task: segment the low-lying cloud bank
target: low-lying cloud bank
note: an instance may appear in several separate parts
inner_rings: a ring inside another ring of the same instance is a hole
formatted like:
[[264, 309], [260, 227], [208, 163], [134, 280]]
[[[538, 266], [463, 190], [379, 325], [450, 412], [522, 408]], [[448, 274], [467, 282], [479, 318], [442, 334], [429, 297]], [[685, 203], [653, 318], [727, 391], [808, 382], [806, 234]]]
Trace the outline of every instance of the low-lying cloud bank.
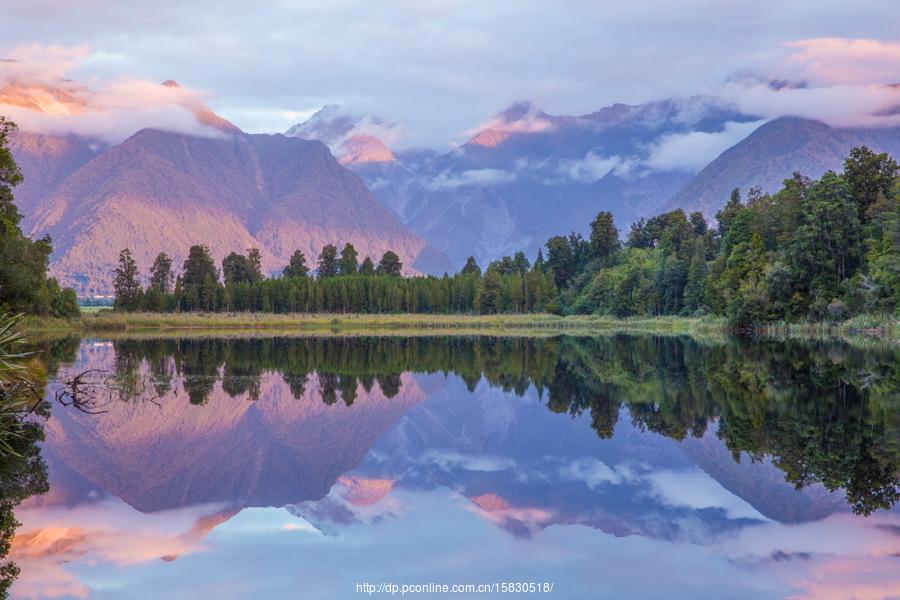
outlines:
[[222, 133], [201, 122], [197, 114], [205, 109], [202, 94], [196, 90], [123, 76], [108, 81], [91, 81], [87, 86], [68, 79], [68, 74], [92, 55], [88, 46], [68, 47], [28, 45], [13, 48], [0, 53], [0, 113], [12, 119], [24, 131], [57, 135], [73, 134], [97, 139], [109, 143], [120, 142], [138, 130], [149, 127], [195, 135], [216, 136]]

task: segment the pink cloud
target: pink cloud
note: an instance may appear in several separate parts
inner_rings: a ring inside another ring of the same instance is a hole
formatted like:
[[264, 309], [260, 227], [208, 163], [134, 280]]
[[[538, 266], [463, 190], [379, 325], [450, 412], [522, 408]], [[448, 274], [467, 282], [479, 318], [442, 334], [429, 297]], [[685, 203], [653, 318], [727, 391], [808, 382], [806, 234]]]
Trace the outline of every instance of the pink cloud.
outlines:
[[[900, 125], [900, 87], [891, 85], [900, 81], [900, 43], [865, 39], [835, 38], [817, 38], [786, 42], [780, 46], [782, 51], [774, 60], [757, 67], [764, 77], [733, 80], [719, 89], [718, 94], [744, 112], [767, 118], [790, 115], [820, 120], [837, 127], [883, 127]], [[771, 85], [769, 81], [781, 81], [782, 85]]]
[[879, 40], [838, 38], [816, 38], [789, 42], [783, 46], [792, 50], [786, 61], [786, 67], [816, 83], [831, 85], [861, 85], [872, 84], [879, 85], [900, 82], [900, 42], [884, 42]]
[[92, 56], [92, 50], [86, 46], [65, 47], [30, 44], [16, 47], [0, 53], [4, 60], [0, 64], [0, 113], [11, 118], [25, 131], [58, 135], [73, 134], [96, 138], [109, 143], [119, 142], [141, 128], [151, 127], [196, 135], [216, 136], [222, 134], [222, 129], [205, 119], [209, 113], [199, 91], [127, 77], [122, 77], [107, 81], [94, 81], [90, 87], [66, 79], [67, 75]]

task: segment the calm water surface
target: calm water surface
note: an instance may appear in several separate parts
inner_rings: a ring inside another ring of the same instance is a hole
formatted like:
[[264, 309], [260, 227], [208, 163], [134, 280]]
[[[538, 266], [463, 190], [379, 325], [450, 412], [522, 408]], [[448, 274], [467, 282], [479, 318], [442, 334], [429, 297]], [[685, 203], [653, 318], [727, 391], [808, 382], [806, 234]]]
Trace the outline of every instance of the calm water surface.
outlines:
[[[900, 356], [897, 351], [840, 344], [613, 336], [596, 338], [381, 337], [70, 340], [52, 344], [45, 352], [60, 369], [47, 393], [52, 405], [39, 458], [48, 468], [49, 492], [29, 498], [16, 510], [20, 528], [9, 556], [21, 569], [12, 598], [230, 599], [363, 598], [357, 584], [491, 584], [510, 581], [553, 585], [552, 591], [537, 594], [418, 594], [409, 597], [690, 598], [900, 598], [900, 512], [897, 508], [900, 453]], [[56, 397], [65, 382], [86, 371], [76, 384], [76, 397]]]

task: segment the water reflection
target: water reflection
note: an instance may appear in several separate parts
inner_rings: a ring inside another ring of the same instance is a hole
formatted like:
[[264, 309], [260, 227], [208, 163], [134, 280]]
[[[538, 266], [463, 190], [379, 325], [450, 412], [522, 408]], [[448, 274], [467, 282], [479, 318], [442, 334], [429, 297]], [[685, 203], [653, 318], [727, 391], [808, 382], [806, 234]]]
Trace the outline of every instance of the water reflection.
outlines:
[[[47, 424], [43, 456], [50, 468], [50, 490], [17, 511], [23, 524], [12, 553], [25, 572], [14, 591], [20, 597], [99, 597], [113, 579], [120, 587], [108, 597], [190, 597], [215, 592], [213, 563], [234, 561], [248, 540], [259, 544], [257, 556], [235, 572], [255, 574], [240, 583], [232, 597], [292, 597], [285, 567], [316, 597], [345, 597], [357, 577], [410, 577], [412, 582], [463, 573], [463, 580], [542, 573], [570, 586], [562, 597], [595, 597], [598, 584], [623, 596], [668, 597], [677, 584], [687, 597], [711, 597], [678, 570], [700, 568], [734, 597], [826, 597], [830, 589], [875, 598], [900, 592], [895, 554], [900, 553], [900, 519], [896, 510], [900, 461], [900, 357], [895, 350], [842, 345], [637, 336], [591, 338], [398, 337], [199, 339], [88, 341], [55, 349], [54, 358], [69, 362], [58, 378], [93, 369], [86, 410], [56, 408]], [[627, 560], [660, 563], [657, 585], [624, 578], [638, 567]], [[325, 555], [338, 562], [364, 552], [380, 554], [371, 568], [319, 564]], [[139, 581], [167, 576], [169, 584], [142, 590]], [[608, 559], [600, 582], [590, 556]], [[308, 566], [283, 565], [284, 551]]]

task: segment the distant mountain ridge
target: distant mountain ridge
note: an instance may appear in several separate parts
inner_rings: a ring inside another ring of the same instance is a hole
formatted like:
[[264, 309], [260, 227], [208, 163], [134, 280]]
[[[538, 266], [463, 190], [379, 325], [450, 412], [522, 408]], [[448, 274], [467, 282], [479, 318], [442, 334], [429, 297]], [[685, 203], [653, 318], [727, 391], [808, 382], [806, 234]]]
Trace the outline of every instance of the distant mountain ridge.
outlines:
[[207, 136], [145, 128], [112, 147], [75, 135], [48, 135], [23, 131], [12, 148], [27, 181], [17, 192], [20, 208], [26, 215], [25, 226], [33, 236], [50, 235], [55, 243], [50, 272], [85, 296], [111, 292], [111, 276], [121, 248], [130, 247], [140, 267], [146, 271], [157, 253], [166, 250], [179, 266], [191, 244], [207, 244], [218, 261], [230, 252], [260, 247], [265, 271], [277, 275], [296, 249], [302, 250], [312, 266], [324, 244], [354, 243], [361, 258], [368, 255], [377, 261], [386, 250], [395, 250], [410, 270], [435, 271], [446, 268], [446, 260], [402, 225], [373, 198], [360, 179], [337, 162], [323, 143], [278, 135], [246, 134], [198, 101], [188, 106], [199, 121], [211, 131]]
[[[651, 169], [646, 166], [654, 151], [653, 144], [664, 136], [686, 134], [696, 131], [721, 131], [729, 122], [745, 123], [755, 120], [705, 97], [678, 101], [672, 100], [636, 106], [616, 104], [582, 116], [553, 116], [526, 102], [517, 102], [474, 130], [467, 143], [446, 153], [393, 151], [394, 160], [360, 162], [348, 158], [346, 165], [361, 175], [375, 196], [404, 223], [451, 259], [457, 269], [472, 254], [481, 264], [521, 249], [533, 257], [550, 236], [585, 230], [590, 221], [601, 209], [611, 211], [622, 226], [658, 210], [693, 174], [679, 168]], [[355, 119], [332, 108], [289, 130], [285, 134], [324, 140], [341, 155], [345, 147], [331, 143], [336, 132], [352, 137], [356, 122], [383, 122], [373, 118]]]
[[900, 128], [833, 128], [823, 122], [797, 117], [782, 117], [765, 123], [747, 137], [725, 151], [686, 183], [667, 203], [666, 209], [682, 208], [689, 211], [698, 210], [711, 220], [735, 187], [746, 191], [756, 187], [769, 194], [779, 190], [783, 181], [796, 171], [811, 178], [818, 178], [829, 169], [839, 173], [852, 147], [865, 145], [878, 152], [886, 152], [900, 158]]
[[[217, 259], [252, 246], [261, 248], [265, 270], [276, 274], [294, 249], [302, 249], [312, 264], [323, 244], [353, 242], [362, 257], [395, 249], [408, 269], [436, 274], [458, 269], [471, 254], [481, 265], [523, 249], [531, 259], [550, 237], [576, 231], [584, 234], [597, 212], [610, 211], [623, 235], [634, 220], [676, 208], [702, 212], [710, 222], [735, 187], [773, 192], [795, 171], [816, 178], [828, 169], [839, 170], [851, 148], [862, 144], [900, 157], [900, 128], [837, 128], [798, 116], [765, 120], [741, 112], [718, 98], [703, 96], [663, 100], [639, 105], [613, 104], [583, 115], [551, 115], [529, 102], [517, 102], [471, 130], [465, 143], [446, 152], [402, 149], [403, 127], [373, 116], [355, 117], [329, 105], [281, 135], [247, 135], [174, 81], [162, 84], [196, 123], [189, 132], [157, 127], [139, 131], [120, 143], [82, 135], [22, 130], [13, 146], [26, 180], [15, 193], [31, 235], [52, 234], [56, 246], [51, 272], [83, 294], [108, 293], [110, 274], [120, 247], [131, 246], [144, 269], [158, 249], [169, 248], [179, 263], [192, 243], [208, 243]], [[0, 88], [0, 110], [47, 111], [77, 116], [92, 111], [90, 90], [71, 81], [52, 87], [14, 81]]]

